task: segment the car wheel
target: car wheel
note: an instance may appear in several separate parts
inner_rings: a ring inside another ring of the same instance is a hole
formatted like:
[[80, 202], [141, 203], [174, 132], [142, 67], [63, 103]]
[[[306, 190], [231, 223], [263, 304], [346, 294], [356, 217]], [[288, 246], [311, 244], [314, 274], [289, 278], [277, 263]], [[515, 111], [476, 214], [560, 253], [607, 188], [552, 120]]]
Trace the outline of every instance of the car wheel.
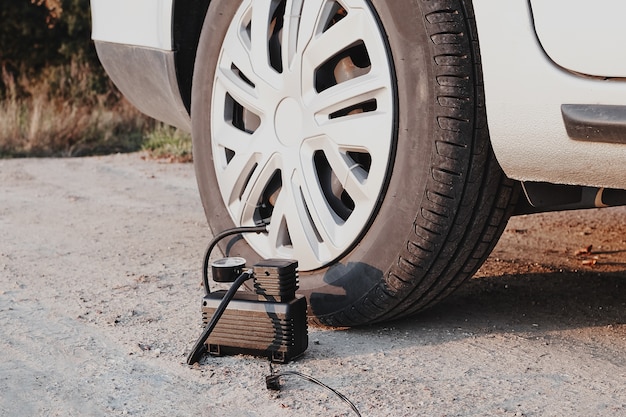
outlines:
[[202, 201], [210, 226], [215, 233], [231, 227], [269, 223], [269, 232], [224, 242], [223, 251], [253, 261], [263, 258], [291, 258], [299, 261], [300, 291], [307, 296], [311, 317], [328, 325], [357, 325], [401, 317], [419, 311], [448, 294], [477, 270], [499, 237], [512, 210], [517, 187], [502, 174], [489, 145], [475, 27], [470, 5], [460, 1], [302, 0], [212, 0], [203, 28], [195, 65], [192, 95], [192, 117], [195, 167]]

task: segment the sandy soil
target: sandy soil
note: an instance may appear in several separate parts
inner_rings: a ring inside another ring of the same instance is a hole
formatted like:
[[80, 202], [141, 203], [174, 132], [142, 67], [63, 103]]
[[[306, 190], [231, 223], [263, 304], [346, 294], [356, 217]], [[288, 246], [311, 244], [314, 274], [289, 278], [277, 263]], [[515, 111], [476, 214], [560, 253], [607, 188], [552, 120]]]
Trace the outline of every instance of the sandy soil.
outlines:
[[[268, 361], [252, 357], [207, 358], [193, 368], [185, 364], [186, 355], [200, 332], [200, 267], [203, 250], [210, 237], [199, 200], [192, 166], [145, 161], [137, 154], [78, 159], [0, 160], [0, 416], [301, 416], [346, 416], [355, 414], [333, 394], [311, 383], [291, 377], [282, 379], [282, 392], [266, 391], [264, 378], [269, 372]], [[411, 320], [349, 330], [310, 328], [310, 345], [303, 358], [275, 368], [281, 371], [297, 371], [313, 376], [346, 395], [365, 416], [626, 416], [626, 208], [514, 217], [493, 254], [475, 278], [442, 304]], [[580, 253], [591, 244], [591, 254]]]

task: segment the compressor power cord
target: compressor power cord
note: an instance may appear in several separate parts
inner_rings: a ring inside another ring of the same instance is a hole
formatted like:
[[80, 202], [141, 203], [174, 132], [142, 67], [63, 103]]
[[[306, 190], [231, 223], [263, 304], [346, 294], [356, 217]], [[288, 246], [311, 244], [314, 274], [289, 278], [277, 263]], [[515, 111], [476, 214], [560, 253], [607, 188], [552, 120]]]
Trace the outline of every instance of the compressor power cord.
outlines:
[[228, 229], [220, 233], [213, 238], [208, 245], [205, 252], [202, 271], [203, 284], [207, 296], [210, 292], [208, 272], [209, 268], [210, 256], [217, 243], [228, 236], [245, 233], [262, 233], [268, 231], [268, 225], [263, 225], [259, 226], [245, 226]]
[[234, 297], [238, 289], [244, 282], [253, 277], [253, 270], [248, 270], [240, 275], [231, 286], [224, 296], [218, 307], [215, 311], [211, 319], [194, 345], [187, 359], [187, 364], [192, 365], [200, 360], [200, 359], [206, 352], [206, 347], [205, 343], [211, 333], [214, 329], [225, 310], [228, 304]]
[[287, 376], [295, 376], [318, 385], [334, 394], [344, 402], [349, 405], [353, 412], [359, 417], [362, 417], [356, 405], [349, 400], [346, 396], [335, 389], [314, 378], [311, 376], [295, 371], [284, 371], [279, 373], [275, 373], [271, 363], [269, 363], [270, 369], [270, 375], [266, 376], [266, 388], [270, 390], [280, 391], [281, 387], [279, 378]]

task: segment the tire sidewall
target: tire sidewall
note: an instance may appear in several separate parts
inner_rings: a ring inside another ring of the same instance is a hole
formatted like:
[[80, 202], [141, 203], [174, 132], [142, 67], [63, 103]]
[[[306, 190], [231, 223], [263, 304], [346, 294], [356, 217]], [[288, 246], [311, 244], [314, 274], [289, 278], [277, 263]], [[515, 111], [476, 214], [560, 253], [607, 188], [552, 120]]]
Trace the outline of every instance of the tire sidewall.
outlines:
[[[347, 308], [385, 281], [389, 268], [398, 262], [400, 251], [406, 250], [408, 235], [414, 232], [414, 221], [425, 194], [426, 183], [430, 173], [435, 117], [433, 108], [436, 100], [430, 41], [422, 22], [423, 16], [417, 5], [410, 1], [397, 1], [371, 0], [371, 5], [382, 26], [381, 31], [386, 34], [389, 54], [396, 84], [395, 147], [390, 165], [386, 189], [381, 196], [378, 209], [359, 242], [332, 265], [314, 271], [300, 272], [300, 292], [308, 297], [310, 313], [322, 321]], [[213, 0], [210, 5], [199, 43], [194, 74], [192, 96], [192, 113], [194, 164], [203, 206], [212, 231], [216, 233], [235, 226], [222, 201], [214, 169], [210, 136], [212, 87], [220, 50], [229, 25], [241, 2], [230, 0]], [[243, 256], [251, 266], [260, 258], [242, 238], [225, 241], [221, 249], [229, 256]]]

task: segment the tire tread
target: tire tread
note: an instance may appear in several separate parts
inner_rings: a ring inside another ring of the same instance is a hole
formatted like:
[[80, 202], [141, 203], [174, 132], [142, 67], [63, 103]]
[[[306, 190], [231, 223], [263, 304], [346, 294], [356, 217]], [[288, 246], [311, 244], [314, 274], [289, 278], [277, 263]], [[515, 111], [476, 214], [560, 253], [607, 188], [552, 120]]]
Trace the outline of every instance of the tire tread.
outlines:
[[431, 176], [405, 248], [386, 274], [385, 279], [343, 313], [316, 319], [324, 324], [339, 325], [355, 325], [398, 318], [414, 314], [432, 305], [451, 293], [476, 272], [499, 238], [513, 209], [519, 191], [516, 183], [506, 178], [496, 161], [489, 144], [478, 42], [472, 8], [469, 0], [420, 0], [424, 11], [424, 20], [434, 50], [436, 125], [439, 129], [433, 141]]

